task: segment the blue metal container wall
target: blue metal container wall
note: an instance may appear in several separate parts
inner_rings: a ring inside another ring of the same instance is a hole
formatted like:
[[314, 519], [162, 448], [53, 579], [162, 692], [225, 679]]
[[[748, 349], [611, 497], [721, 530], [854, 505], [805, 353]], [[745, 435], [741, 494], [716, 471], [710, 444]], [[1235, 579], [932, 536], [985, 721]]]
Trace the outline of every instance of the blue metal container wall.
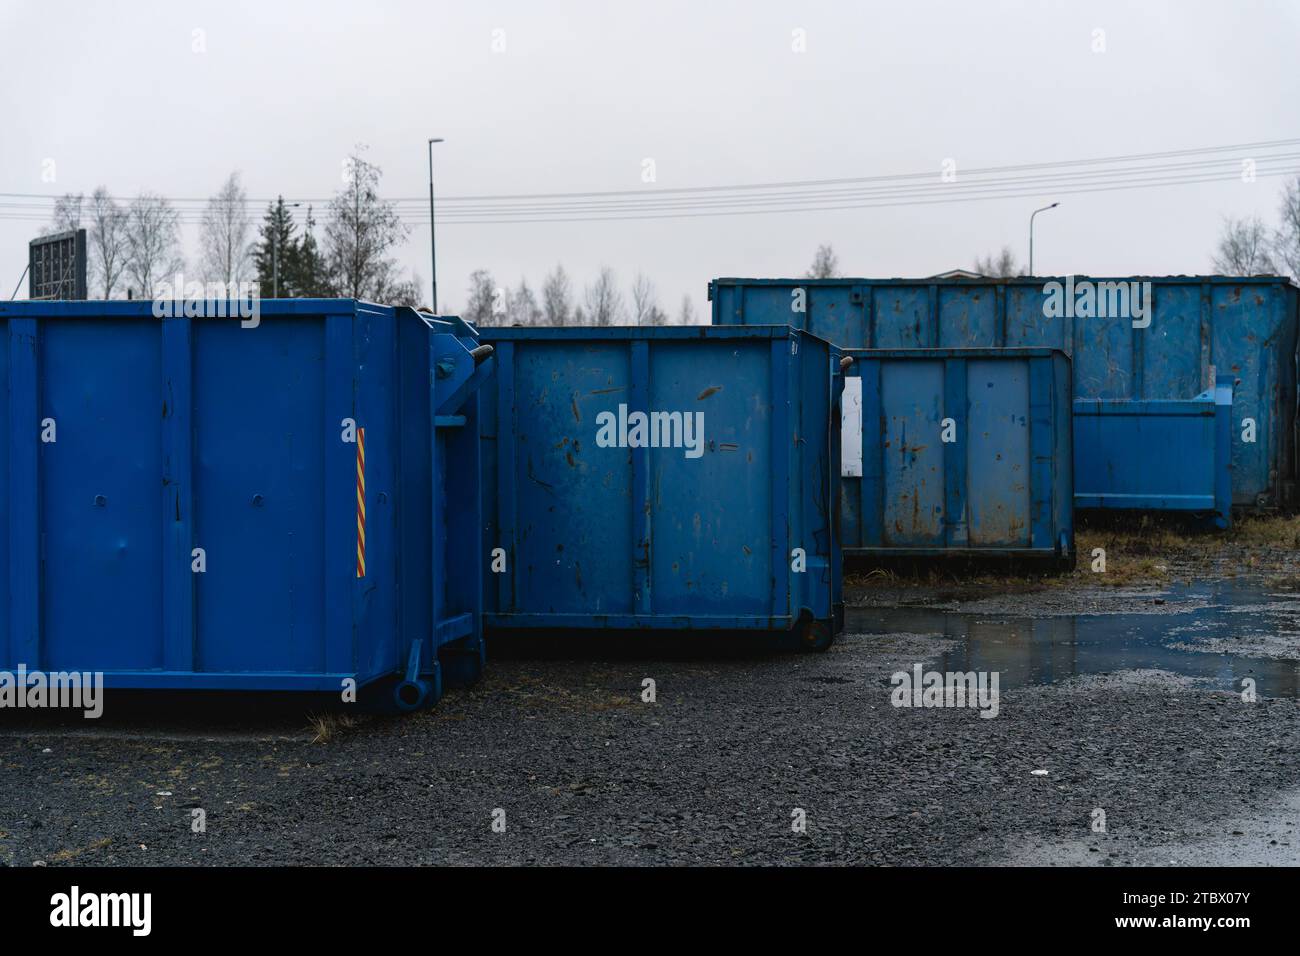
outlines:
[[[840, 586], [834, 515], [838, 477], [833, 424], [838, 427], [839, 352], [823, 341], [785, 326], [765, 329], [655, 328], [483, 329], [481, 338], [496, 348], [497, 387], [484, 396], [485, 549], [503, 549], [507, 570], [487, 576], [485, 602], [488, 627], [732, 629], [791, 630], [802, 618], [829, 621], [836, 613]], [[680, 447], [600, 447], [597, 417], [639, 412], [703, 413], [703, 444], [697, 456]], [[807, 571], [791, 571], [793, 548], [807, 552]]]
[[[475, 366], [473, 330], [463, 322], [345, 300], [262, 301], [257, 327], [242, 327], [238, 319], [154, 318], [152, 302], [0, 303], [5, 441], [0, 444], [0, 486], [8, 503], [0, 546], [0, 580], [8, 590], [5, 615], [0, 615], [0, 661], [42, 670], [104, 671], [107, 686], [338, 691], [347, 677], [364, 685], [380, 677], [403, 676], [430, 687], [439, 677], [434, 645], [460, 639], [458, 650], [480, 654], [476, 386], [488, 369]], [[346, 419], [364, 430], [365, 575], [359, 573], [358, 446], [345, 438]], [[450, 563], [432, 548], [435, 539], [456, 549]], [[203, 548], [206, 570], [191, 571], [194, 548]], [[41, 441], [42, 421], [55, 423], [54, 441]], [[460, 422], [438, 406], [453, 402]]]
[[845, 453], [840, 530], [845, 556], [1006, 555], [1073, 559], [1070, 364], [1063, 351], [1044, 349], [911, 349], [907, 350], [844, 350], [854, 363], [848, 368], [845, 403], [861, 400], [861, 467]]
[[1074, 403], [1075, 455], [1075, 501], [1077, 507], [1185, 511], [1209, 514], [1219, 528], [1229, 527], [1232, 519], [1230, 452], [1233, 431], [1231, 420], [1232, 391], [1230, 375], [1217, 387], [1188, 400], [1154, 400], [1076, 399]]
[[[1296, 353], [1300, 303], [1296, 287], [1283, 277], [1157, 277], [1095, 278], [1079, 276], [1074, 282], [1151, 282], [1151, 320], [1148, 328], [1134, 328], [1127, 319], [1075, 318], [1045, 315], [1046, 284], [1066, 279], [1047, 277], [989, 280], [829, 279], [716, 279], [709, 285], [714, 325], [790, 323], [847, 348], [929, 348], [1039, 346], [1063, 349], [1073, 357], [1076, 399], [1187, 400], [1214, 386], [1218, 375], [1233, 375], [1232, 447], [1233, 503], [1239, 507], [1292, 507], [1296, 502]], [[1256, 422], [1256, 442], [1242, 441], [1244, 420]], [[803, 311], [796, 311], [798, 290], [803, 293]]]

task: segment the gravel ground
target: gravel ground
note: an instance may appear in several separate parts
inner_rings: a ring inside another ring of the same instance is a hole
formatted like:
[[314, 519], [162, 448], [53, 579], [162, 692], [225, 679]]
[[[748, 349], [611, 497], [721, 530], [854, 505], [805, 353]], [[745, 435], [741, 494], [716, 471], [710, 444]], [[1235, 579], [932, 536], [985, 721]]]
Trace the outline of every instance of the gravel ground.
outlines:
[[[976, 710], [895, 708], [890, 703], [889, 674], [934, 658], [951, 643], [933, 635], [848, 636], [824, 654], [717, 652], [706, 655], [653, 645], [510, 648], [494, 657], [480, 686], [450, 692], [435, 711], [406, 718], [363, 717], [320, 744], [299, 711], [269, 712], [231, 702], [179, 718], [184, 701], [122, 714], [114, 703], [100, 722], [5, 714], [0, 727], [0, 861], [6, 864], [896, 864], [1137, 863], [1170, 859], [1178, 846], [1200, 862], [1228, 861], [1248, 843], [1273, 862], [1297, 862], [1286, 821], [1298, 804], [1286, 796], [1300, 787], [1300, 706], [1292, 699], [1243, 700], [1144, 672], [1003, 691], [996, 719], [982, 719]], [[1092, 834], [1093, 810], [1106, 811], [1107, 833]], [[640, 699], [645, 677], [656, 680], [656, 703]], [[194, 809], [206, 812], [206, 833], [191, 832]], [[796, 809], [806, 812], [806, 833], [792, 832]], [[497, 808], [504, 811], [505, 832], [492, 829]]]
[[1128, 864], [1147, 866], [1293, 866], [1300, 864], [1296, 848], [1300, 841], [1300, 790], [1290, 790], [1273, 799], [1249, 799], [1247, 810], [1240, 816], [1187, 827], [1180, 830], [1176, 841], [1147, 840], [1137, 847], [1124, 845], [1122, 835], [1108, 833], [1051, 841], [1033, 838], [1012, 849], [1017, 863], [1048, 866], [1076, 866]]

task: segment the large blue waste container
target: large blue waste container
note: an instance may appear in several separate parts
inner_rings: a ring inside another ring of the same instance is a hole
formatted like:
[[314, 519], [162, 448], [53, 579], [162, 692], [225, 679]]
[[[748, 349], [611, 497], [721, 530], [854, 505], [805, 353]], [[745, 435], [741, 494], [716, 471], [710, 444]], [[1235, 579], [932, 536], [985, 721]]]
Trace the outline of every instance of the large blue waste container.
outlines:
[[496, 348], [496, 384], [483, 397], [486, 548], [489, 560], [485, 600], [487, 633], [497, 629], [667, 630], [776, 632], [812, 647], [830, 643], [840, 602], [840, 554], [835, 539], [839, 470], [839, 351], [812, 335], [782, 326], [766, 328], [484, 328], [481, 337]]
[[234, 318], [157, 318], [151, 302], [0, 302], [0, 420], [8, 430], [0, 450], [0, 585], [8, 590], [0, 625], [0, 659], [7, 670], [101, 672], [109, 687], [343, 692], [354, 681], [364, 698], [412, 709], [436, 700], [444, 667], [466, 679], [482, 667], [477, 387], [490, 369], [472, 328], [460, 320], [346, 300], [261, 301], [257, 324]]
[[[1300, 290], [1285, 277], [1180, 276], [1103, 278], [1070, 276], [999, 279], [715, 279], [709, 287], [714, 325], [790, 323], [847, 348], [1047, 346], [1072, 355], [1075, 399], [1157, 401], [1194, 399], [1228, 377], [1232, 390], [1230, 459], [1233, 503], [1237, 509], [1264, 510], [1297, 506], [1296, 422], [1297, 400], [1297, 325], [1300, 320]], [[1123, 502], [1122, 488], [1106, 485], [1089, 487], [1094, 501]], [[1173, 486], [1147, 489], [1151, 501], [1186, 502]]]
[[930, 557], [1011, 557], [1070, 567], [1074, 564], [1071, 445], [1070, 359], [1058, 349], [1007, 349], [844, 350], [853, 363], [847, 369], [843, 403], [841, 535], [845, 557], [895, 558]]
[[1075, 502], [1077, 507], [1193, 512], [1209, 517], [1218, 528], [1229, 528], [1232, 518], [1230, 452], [1232, 441], [1232, 376], [1223, 377], [1219, 385], [1187, 400], [1159, 400], [1078, 399], [1074, 400]]

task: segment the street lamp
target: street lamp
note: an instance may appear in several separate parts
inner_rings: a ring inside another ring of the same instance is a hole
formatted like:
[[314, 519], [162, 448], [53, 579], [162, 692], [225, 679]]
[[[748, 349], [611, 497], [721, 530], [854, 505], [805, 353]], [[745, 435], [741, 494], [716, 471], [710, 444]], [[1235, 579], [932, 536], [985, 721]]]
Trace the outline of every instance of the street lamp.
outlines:
[[[272, 236], [273, 258], [273, 298], [278, 298], [278, 277], [279, 273], [278, 266], [279, 230], [277, 222], [277, 227], [273, 232]], [[301, 206], [301, 203], [294, 203], [284, 204], [281, 198], [280, 205], [289, 208], [297, 208]]]
[[434, 195], [433, 158], [432, 145], [444, 142], [443, 138], [429, 138], [428, 143], [430, 219], [431, 243], [431, 291], [432, 297], [431, 306], [434, 314], [438, 313], [437, 294], [436, 265], [436, 243], [434, 217]]
[[1028, 272], [1030, 276], [1034, 275], [1033, 262], [1033, 232], [1034, 218], [1038, 213], [1058, 207], [1060, 202], [1055, 202], [1047, 206], [1035, 210], [1031, 213], [1029, 229], [1029, 257]]

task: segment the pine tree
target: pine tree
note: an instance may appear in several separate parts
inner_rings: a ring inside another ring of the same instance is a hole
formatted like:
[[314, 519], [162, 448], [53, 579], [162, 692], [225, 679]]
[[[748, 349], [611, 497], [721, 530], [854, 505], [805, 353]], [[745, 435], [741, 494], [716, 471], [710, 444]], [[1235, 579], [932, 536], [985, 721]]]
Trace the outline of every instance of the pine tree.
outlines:
[[[304, 231], [294, 251], [291, 281], [292, 294], [296, 297], [316, 298], [331, 297], [333, 293], [323, 256], [314, 236], [315, 221], [311, 207], [309, 205]], [[282, 286], [283, 284], [283, 263], [282, 265]], [[282, 287], [281, 294], [285, 294]]]
[[[299, 240], [296, 234], [296, 224], [281, 195], [276, 202], [270, 204], [264, 217], [254, 255], [254, 263], [262, 297], [291, 297], [298, 294], [293, 288], [295, 274], [298, 267]], [[275, 279], [277, 258], [279, 281], [277, 291]]]

